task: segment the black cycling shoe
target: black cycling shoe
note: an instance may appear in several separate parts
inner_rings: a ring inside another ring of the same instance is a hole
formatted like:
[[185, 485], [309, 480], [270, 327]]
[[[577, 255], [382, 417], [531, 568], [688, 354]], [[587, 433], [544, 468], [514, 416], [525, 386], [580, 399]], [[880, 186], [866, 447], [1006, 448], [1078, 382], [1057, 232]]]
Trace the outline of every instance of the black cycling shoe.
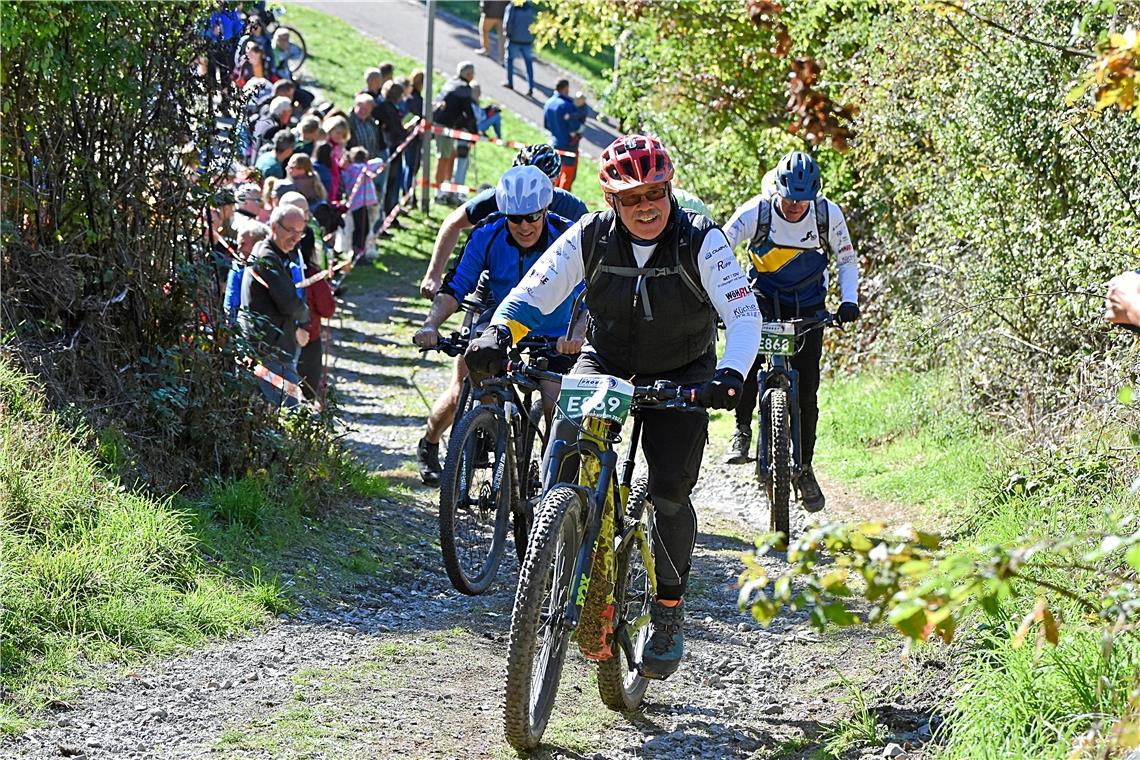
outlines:
[[814, 513], [823, 509], [825, 505], [825, 497], [815, 477], [811, 465], [806, 465], [796, 481], [796, 486], [799, 490], [803, 506], [806, 511]]
[[426, 438], [421, 438], [417, 446], [417, 458], [419, 465], [419, 472], [422, 482], [427, 485], [438, 485], [442, 469], [439, 459], [439, 443], [429, 443]]
[[656, 600], [650, 606], [651, 626], [651, 635], [644, 648], [640, 672], [644, 677], [654, 679], [665, 679], [677, 670], [683, 655], [684, 645], [683, 622], [684, 618], [683, 601], [675, 606], [667, 606]]
[[725, 464], [744, 464], [750, 461], [750, 455], [752, 436], [750, 428], [741, 427], [737, 426], [731, 440], [729, 448], [724, 460]]

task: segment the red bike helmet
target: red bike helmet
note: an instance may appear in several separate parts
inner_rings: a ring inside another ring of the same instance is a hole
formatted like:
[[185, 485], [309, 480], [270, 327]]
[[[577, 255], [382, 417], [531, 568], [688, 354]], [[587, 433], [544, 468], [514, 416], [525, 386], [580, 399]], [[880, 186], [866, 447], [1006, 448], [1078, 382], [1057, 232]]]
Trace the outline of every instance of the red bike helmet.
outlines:
[[616, 139], [601, 154], [599, 161], [599, 180], [604, 193], [616, 193], [643, 185], [672, 181], [674, 174], [673, 165], [666, 149], [657, 138], [644, 135], [630, 135]]

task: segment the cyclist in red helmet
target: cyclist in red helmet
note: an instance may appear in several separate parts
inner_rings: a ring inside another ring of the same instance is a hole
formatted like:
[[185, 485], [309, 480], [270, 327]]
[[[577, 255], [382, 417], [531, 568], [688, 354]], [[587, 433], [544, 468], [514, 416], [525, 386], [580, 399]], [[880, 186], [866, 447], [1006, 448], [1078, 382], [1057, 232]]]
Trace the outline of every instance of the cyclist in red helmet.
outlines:
[[[471, 344], [465, 357], [470, 367], [492, 372], [501, 365], [509, 346], [526, 334], [538, 313], [549, 313], [584, 279], [587, 285], [586, 302], [590, 316], [586, 341], [573, 373], [614, 375], [642, 385], [664, 380], [701, 387], [702, 406], [729, 409], [736, 403], [759, 344], [760, 318], [756, 301], [722, 231], [706, 216], [679, 208], [672, 193], [673, 164], [664, 146], [654, 136], [632, 135], [615, 140], [601, 155], [599, 179], [611, 209], [583, 217], [554, 243], [499, 306], [488, 330]], [[656, 514], [654, 545], [658, 598], [651, 607], [652, 634], [643, 654], [642, 673], [662, 679], [676, 671], [683, 653], [683, 597], [691, 565], [697, 522], [690, 495], [698, 477], [707, 436], [708, 414], [675, 410], [649, 410], [644, 413], [643, 449], [649, 469], [649, 490]], [[715, 346], [718, 315], [728, 327], [724, 356], [718, 363]], [[572, 440], [576, 431], [564, 421], [555, 427], [557, 437]]]

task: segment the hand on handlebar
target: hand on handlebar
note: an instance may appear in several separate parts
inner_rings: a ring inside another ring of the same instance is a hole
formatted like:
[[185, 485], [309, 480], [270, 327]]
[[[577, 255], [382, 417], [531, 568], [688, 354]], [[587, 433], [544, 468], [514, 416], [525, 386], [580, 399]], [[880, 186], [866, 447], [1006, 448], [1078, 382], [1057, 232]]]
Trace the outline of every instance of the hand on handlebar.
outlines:
[[854, 322], [860, 317], [860, 311], [858, 305], [853, 302], [842, 302], [837, 311], [835, 317], [837, 323], [841, 324]]
[[464, 359], [469, 370], [491, 374], [498, 374], [505, 366], [512, 341], [510, 332], [504, 327], [493, 325], [487, 328], [480, 336], [471, 341], [464, 355]]
[[413, 343], [421, 348], [431, 348], [436, 346], [439, 340], [439, 333], [437, 329], [425, 324], [413, 336]]
[[737, 406], [742, 395], [744, 382], [743, 378], [736, 370], [725, 368], [716, 371], [713, 379], [703, 385], [697, 395], [698, 404], [707, 408], [733, 409]]
[[556, 350], [562, 354], [576, 354], [580, 353], [584, 342], [584, 338], [572, 338], [558, 337], [556, 345]]

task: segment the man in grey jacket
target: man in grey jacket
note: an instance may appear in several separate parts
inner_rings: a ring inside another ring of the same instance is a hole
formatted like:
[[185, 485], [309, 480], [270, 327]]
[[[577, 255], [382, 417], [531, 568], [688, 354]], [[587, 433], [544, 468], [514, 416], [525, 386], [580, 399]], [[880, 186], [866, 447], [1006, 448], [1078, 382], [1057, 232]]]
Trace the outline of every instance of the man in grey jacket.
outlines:
[[294, 205], [281, 204], [275, 209], [270, 219], [271, 237], [258, 243], [243, 274], [238, 322], [240, 330], [264, 368], [275, 378], [258, 376], [262, 393], [275, 406], [297, 407], [299, 401], [281, 385], [280, 379], [293, 384], [300, 383], [295, 363], [300, 349], [309, 342], [308, 327], [310, 315], [303, 293], [296, 288], [290, 263], [291, 253], [299, 243], [306, 230], [305, 213]]
[[533, 61], [533, 42], [534, 38], [531, 28], [536, 15], [536, 7], [528, 0], [521, 2], [515, 2], [507, 7], [504, 20], [504, 28], [507, 41], [507, 58], [506, 62], [507, 80], [503, 86], [513, 90], [514, 69], [513, 65], [516, 55], [521, 56], [525, 64], [528, 86], [526, 94], [530, 98], [533, 94], [534, 84]]

